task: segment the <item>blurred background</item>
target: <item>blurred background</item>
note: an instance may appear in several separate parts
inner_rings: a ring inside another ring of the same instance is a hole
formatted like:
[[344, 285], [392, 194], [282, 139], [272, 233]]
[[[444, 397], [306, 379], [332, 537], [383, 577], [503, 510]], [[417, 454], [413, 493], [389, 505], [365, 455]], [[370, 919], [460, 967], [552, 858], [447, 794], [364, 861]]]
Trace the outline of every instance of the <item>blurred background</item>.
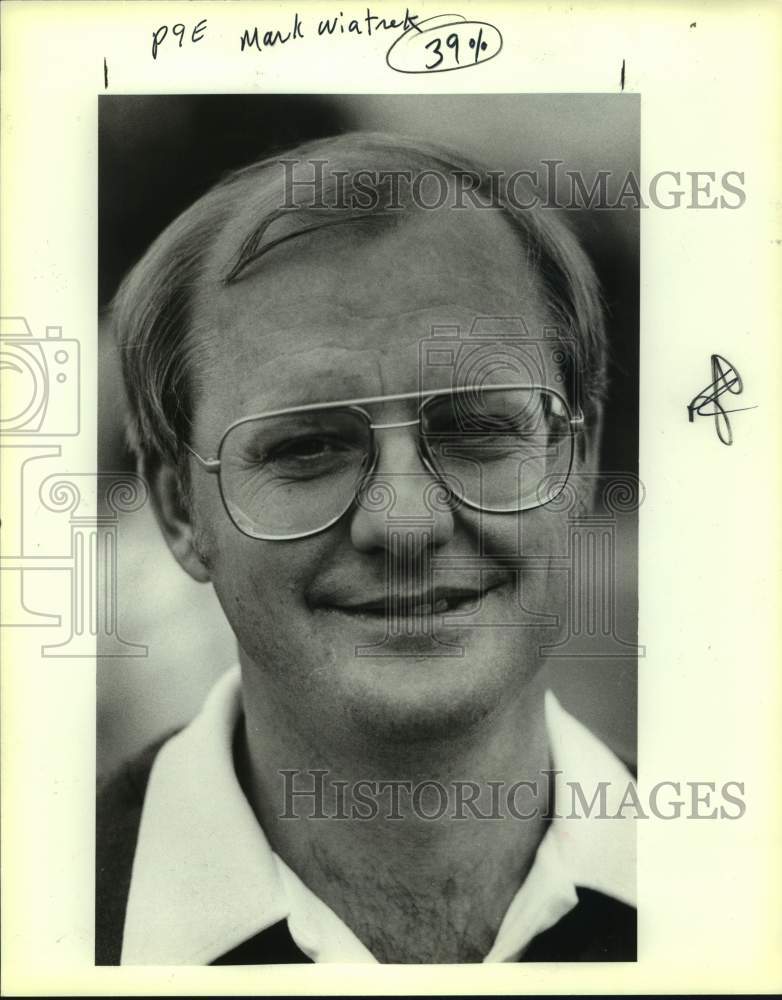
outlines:
[[[133, 471], [133, 463], [124, 443], [124, 394], [114, 345], [107, 328], [106, 311], [121, 279], [165, 226], [228, 171], [305, 140], [357, 129], [410, 134], [450, 145], [485, 162], [495, 170], [540, 169], [546, 159], [563, 160], [562, 170], [580, 170], [589, 188], [598, 170], [610, 171], [609, 200], [614, 201], [629, 170], [639, 175], [640, 101], [637, 95], [485, 95], [225, 95], [101, 96], [99, 116], [99, 469], [110, 474]], [[236, 660], [235, 643], [211, 588], [191, 582], [169, 555], [148, 505], [119, 517], [117, 561], [118, 632], [123, 641], [147, 646], [147, 656], [99, 656], [97, 701], [98, 775], [106, 774], [165, 730], [185, 723], [194, 715], [213, 681]], [[596, 267], [604, 290], [611, 344], [610, 395], [605, 415], [601, 463], [604, 471], [638, 474], [639, 212], [629, 207], [611, 210], [575, 209], [566, 211]], [[631, 764], [636, 760], [637, 661], [632, 649], [637, 629], [637, 516], [633, 511], [616, 514], [616, 634], [631, 645], [624, 650], [607, 642], [600, 656], [551, 658], [546, 668], [559, 699]]]

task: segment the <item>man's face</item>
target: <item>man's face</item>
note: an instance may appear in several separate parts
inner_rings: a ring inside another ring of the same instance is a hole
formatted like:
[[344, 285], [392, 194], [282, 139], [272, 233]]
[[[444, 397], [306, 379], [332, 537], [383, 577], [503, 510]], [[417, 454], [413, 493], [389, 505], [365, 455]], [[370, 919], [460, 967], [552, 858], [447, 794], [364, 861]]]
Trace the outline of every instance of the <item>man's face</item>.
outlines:
[[[223, 508], [216, 479], [193, 464], [192, 514], [213, 585], [239, 643], [245, 695], [273, 705], [282, 723], [304, 734], [354, 731], [410, 739], [456, 733], [520, 696], [540, 665], [539, 644], [555, 641], [556, 631], [539, 616], [562, 615], [565, 574], [546, 569], [545, 558], [566, 554], [566, 516], [543, 507], [518, 514], [485, 514], [462, 505], [431, 510], [431, 478], [416, 450], [415, 426], [376, 431], [379, 454], [374, 478], [393, 487], [393, 507], [357, 504], [328, 530], [294, 541], [256, 541], [239, 532]], [[234, 249], [224, 240], [213, 255], [213, 279], [195, 302], [196, 325], [208, 342], [211, 359], [195, 409], [193, 445], [201, 455], [215, 456], [223, 429], [241, 417], [287, 406], [415, 392], [421, 387], [421, 345], [438, 325], [458, 327], [465, 342], [476, 317], [522, 316], [533, 339], [551, 322], [517, 236], [497, 214], [473, 209], [459, 212], [421, 213], [399, 225], [356, 223], [297, 237], [273, 249], [234, 286], [221, 287], [216, 279]], [[464, 596], [429, 621], [436, 640], [415, 624], [402, 622], [391, 637], [381, 607], [387, 593], [420, 594], [430, 587], [415, 569], [434, 556], [434, 585]], [[426, 389], [473, 381], [477, 372], [446, 367], [423, 370]], [[417, 401], [385, 404], [371, 413], [376, 424], [414, 420]], [[548, 354], [537, 352], [528, 368], [552, 388], [562, 389]], [[523, 364], [515, 370], [506, 361], [494, 365], [493, 382], [524, 381]], [[408, 548], [395, 549], [390, 541], [397, 526], [405, 525]], [[456, 648], [459, 655], [433, 655], [433, 649]], [[526, 347], [515, 341], [511, 353], [522, 356]], [[520, 554], [537, 558], [535, 566], [525, 566]]]

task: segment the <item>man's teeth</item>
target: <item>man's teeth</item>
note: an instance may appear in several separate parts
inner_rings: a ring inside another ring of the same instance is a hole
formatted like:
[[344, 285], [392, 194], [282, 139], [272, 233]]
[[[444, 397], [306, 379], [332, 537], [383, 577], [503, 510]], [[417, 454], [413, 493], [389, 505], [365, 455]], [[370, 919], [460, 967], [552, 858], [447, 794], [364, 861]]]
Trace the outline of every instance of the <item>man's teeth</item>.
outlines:
[[433, 605], [428, 601], [418, 601], [412, 604], [412, 599], [408, 601], [403, 598], [392, 599], [387, 605], [368, 608], [354, 608], [352, 613], [383, 614], [394, 616], [423, 615], [432, 614], [443, 614], [461, 603], [461, 598], [450, 599], [441, 596]]
[[416, 604], [411, 608], [409, 613], [416, 614], [424, 614], [428, 613], [441, 614], [447, 611], [450, 605], [448, 599], [441, 598], [434, 604], [433, 608], [429, 602]]

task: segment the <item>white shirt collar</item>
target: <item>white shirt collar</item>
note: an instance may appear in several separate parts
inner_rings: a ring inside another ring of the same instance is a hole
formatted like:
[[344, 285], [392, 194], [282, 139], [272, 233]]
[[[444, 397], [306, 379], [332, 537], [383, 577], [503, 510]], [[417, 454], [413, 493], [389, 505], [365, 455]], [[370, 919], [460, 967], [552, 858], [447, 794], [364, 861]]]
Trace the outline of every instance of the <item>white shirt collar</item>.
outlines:
[[[278, 921], [286, 918], [293, 941], [315, 962], [376, 962], [373, 956], [329, 906], [314, 895], [271, 848], [239, 784], [233, 766], [233, 735], [241, 710], [239, 668], [235, 667], [220, 678], [193, 722], [165, 744], [156, 757], [147, 785], [129, 891], [121, 964], [205, 965]], [[635, 906], [635, 827], [631, 819], [606, 820], [594, 817], [555, 818], [542, 840], [529, 874], [513, 899], [485, 962], [514, 961], [532, 938], [554, 924], [577, 903], [576, 886], [592, 888]], [[546, 693], [546, 720], [556, 775], [555, 802], [571, 803], [571, 791], [566, 783], [579, 782], [589, 799], [598, 782], [605, 782], [609, 814], [615, 811], [632, 776], [602, 742], [561, 707], [551, 692]]]

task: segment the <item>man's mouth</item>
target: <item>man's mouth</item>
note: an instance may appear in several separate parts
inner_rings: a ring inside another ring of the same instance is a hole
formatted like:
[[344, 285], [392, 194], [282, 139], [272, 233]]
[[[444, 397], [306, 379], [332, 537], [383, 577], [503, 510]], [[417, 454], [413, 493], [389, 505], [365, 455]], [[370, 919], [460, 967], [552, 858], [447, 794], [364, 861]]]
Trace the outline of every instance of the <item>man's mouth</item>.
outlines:
[[396, 618], [421, 617], [451, 613], [465, 613], [477, 610], [485, 595], [496, 589], [497, 585], [481, 590], [443, 587], [424, 592], [390, 592], [369, 600], [321, 605], [325, 609], [359, 617]]

